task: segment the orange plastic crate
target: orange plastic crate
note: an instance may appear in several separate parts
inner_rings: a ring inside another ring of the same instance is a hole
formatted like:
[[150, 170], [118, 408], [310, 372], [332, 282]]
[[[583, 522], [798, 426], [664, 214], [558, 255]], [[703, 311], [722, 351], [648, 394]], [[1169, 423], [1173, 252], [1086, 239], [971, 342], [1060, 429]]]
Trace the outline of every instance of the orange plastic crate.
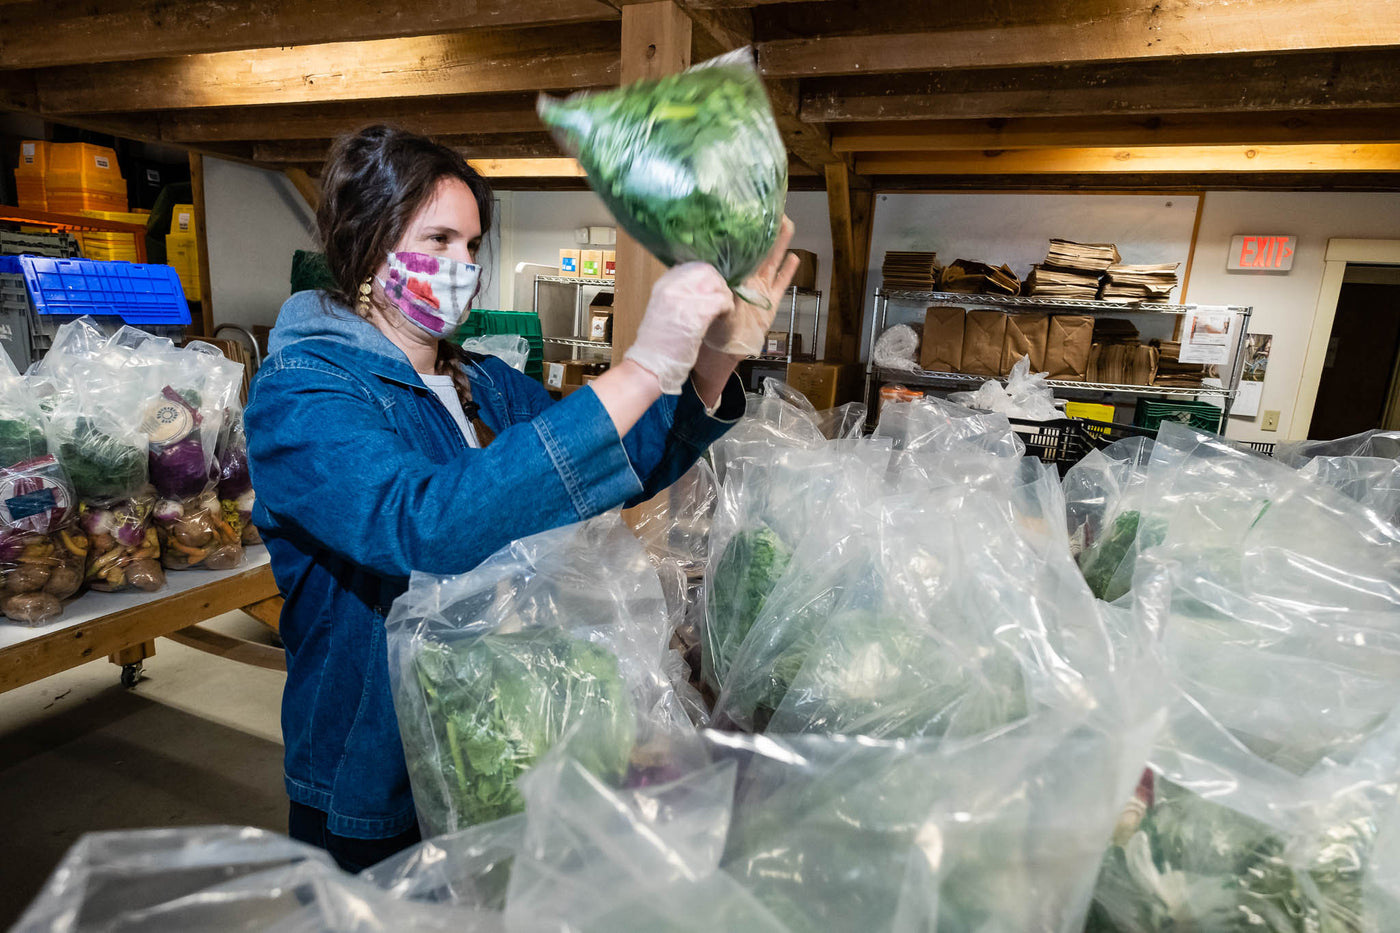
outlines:
[[20, 208], [44, 211], [48, 210], [46, 187], [47, 162], [49, 143], [41, 140], [22, 140], [19, 159], [14, 175], [17, 193], [17, 203]]
[[114, 150], [86, 143], [68, 143], [49, 145], [45, 181], [49, 211], [71, 213], [86, 210], [125, 212], [128, 206], [126, 186]]

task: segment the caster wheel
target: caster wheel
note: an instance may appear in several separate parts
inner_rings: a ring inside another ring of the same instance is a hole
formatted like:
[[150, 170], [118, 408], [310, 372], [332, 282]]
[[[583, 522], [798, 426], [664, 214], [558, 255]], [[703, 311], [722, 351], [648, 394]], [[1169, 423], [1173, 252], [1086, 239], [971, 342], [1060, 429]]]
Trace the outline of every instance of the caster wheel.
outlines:
[[122, 686], [129, 689], [134, 687], [142, 677], [143, 673], [143, 665], [139, 664], [129, 664], [123, 665], [121, 670], [120, 679]]

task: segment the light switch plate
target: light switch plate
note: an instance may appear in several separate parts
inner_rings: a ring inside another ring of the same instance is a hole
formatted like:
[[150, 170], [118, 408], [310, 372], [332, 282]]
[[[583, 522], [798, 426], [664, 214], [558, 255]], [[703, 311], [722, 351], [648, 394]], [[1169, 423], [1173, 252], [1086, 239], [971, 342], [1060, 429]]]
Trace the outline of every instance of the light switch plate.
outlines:
[[1261, 430], [1268, 432], [1275, 432], [1278, 430], [1280, 414], [1279, 410], [1266, 410], [1263, 414]]

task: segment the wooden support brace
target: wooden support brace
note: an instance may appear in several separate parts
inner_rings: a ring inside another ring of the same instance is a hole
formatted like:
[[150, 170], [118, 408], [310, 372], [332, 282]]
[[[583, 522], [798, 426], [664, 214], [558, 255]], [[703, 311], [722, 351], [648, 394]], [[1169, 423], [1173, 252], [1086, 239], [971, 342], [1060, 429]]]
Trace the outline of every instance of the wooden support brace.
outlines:
[[238, 662], [270, 670], [286, 672], [285, 652], [280, 648], [234, 637], [195, 625], [166, 635], [171, 640], [186, 646]]
[[862, 310], [869, 256], [873, 211], [873, 196], [868, 184], [842, 163], [830, 163], [825, 166], [829, 212], [833, 247], [833, 275], [824, 358], [831, 363], [855, 362], [858, 358], [862, 321]]
[[194, 206], [196, 234], [196, 244], [200, 282], [200, 321], [191, 323], [191, 329], [198, 328], [196, 336], [212, 336], [214, 331], [214, 314], [207, 234], [208, 227], [207, 218], [205, 181], [203, 155], [191, 152], [189, 158]]
[[274, 596], [242, 607], [242, 611], [280, 634], [280, 616], [285, 600], [280, 596]]
[[311, 177], [305, 169], [296, 167], [284, 169], [284, 173], [291, 182], [313, 213], [319, 210], [321, 199], [321, 189], [319, 181]]
[[[621, 77], [624, 84], [644, 79], [655, 78], [683, 70], [691, 65], [692, 19], [672, 0], [634, 4], [623, 7], [621, 37]], [[619, 230], [616, 243], [617, 261], [616, 292], [614, 307], [612, 363], [617, 365], [634, 339], [653, 286], [666, 268], [632, 237]]]
[[155, 653], [155, 644], [153, 640], [140, 643], [120, 650], [109, 655], [109, 661], [114, 664], [122, 666], [133, 664], [138, 664], [145, 659], [152, 657]]

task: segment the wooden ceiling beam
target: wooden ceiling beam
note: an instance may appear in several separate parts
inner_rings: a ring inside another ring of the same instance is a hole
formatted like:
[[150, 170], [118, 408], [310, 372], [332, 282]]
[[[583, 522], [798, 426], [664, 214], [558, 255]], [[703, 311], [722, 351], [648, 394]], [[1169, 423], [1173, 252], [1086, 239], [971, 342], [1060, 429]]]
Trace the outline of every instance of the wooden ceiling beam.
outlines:
[[1286, 111], [1339, 108], [1393, 108], [1400, 99], [1400, 49], [1265, 56], [1217, 56], [1177, 62], [1149, 61], [1046, 68], [980, 69], [909, 75], [810, 79], [803, 82], [801, 117], [808, 122], [892, 121], [917, 119], [1053, 117], [1143, 113]]
[[618, 20], [616, 8], [600, 0], [424, 0], [411, 4], [386, 5], [372, 0], [305, 0], [288, 3], [268, 3], [263, 0], [33, 0], [0, 6], [0, 68], [32, 68], [156, 58], [215, 52], [408, 37], [472, 29]]
[[[508, 134], [496, 136], [438, 136], [437, 141], [458, 151], [469, 159], [482, 159], [559, 158], [564, 154], [548, 135], [538, 134]], [[257, 162], [301, 164], [322, 162], [328, 157], [332, 144], [332, 139], [262, 142], [253, 144], [253, 157]]]
[[535, 109], [535, 95], [524, 94], [496, 97], [441, 98], [428, 101], [390, 101], [168, 111], [158, 115], [161, 137], [174, 142], [232, 140], [264, 140], [329, 139], [371, 123], [387, 122], [427, 135], [460, 135], [544, 131]]
[[1045, 149], [974, 152], [887, 152], [864, 154], [855, 160], [860, 174], [876, 176], [907, 175], [983, 175], [1111, 173], [1265, 173], [1269, 172], [1396, 173], [1400, 185], [1400, 143], [1330, 144], [1295, 145]]
[[[1051, 175], [904, 175], [874, 176], [870, 179], [876, 190], [883, 192], [1007, 192], [1043, 193], [1060, 191], [1139, 194], [1144, 191], [1198, 195], [1204, 188], [1201, 178], [1193, 173], [1072, 173]], [[1226, 173], [1211, 174], [1208, 186], [1210, 190], [1315, 191], [1400, 191], [1400, 179], [1393, 173], [1350, 173], [1340, 174], [1309, 172]]]
[[1318, 111], [1299, 113], [1246, 113], [1056, 118], [964, 121], [950, 120], [890, 123], [833, 124], [832, 148], [839, 153], [1154, 146], [1177, 145], [1248, 145], [1318, 143], [1362, 143], [1400, 140], [1400, 109], [1367, 111]]
[[[1025, 6], [1042, 22], [1001, 22], [970, 28], [952, 28], [935, 31], [868, 35], [829, 35], [762, 42], [759, 48], [760, 66], [771, 77], [871, 74], [963, 68], [1019, 67], [1222, 54], [1251, 54], [1400, 45], [1400, 5], [1388, 0], [1351, 0], [1342, 11], [1333, 0], [1291, 0], [1283, 10], [1276, 0], [1170, 0], [1108, 5], [1088, 0], [1062, 0]], [[1059, 13], [1054, 20], [1044, 21], [1047, 10]]]
[[513, 159], [474, 159], [469, 162], [483, 175], [489, 178], [585, 178], [586, 174], [582, 168], [575, 160], [567, 158], [517, 158]]
[[35, 71], [40, 108], [48, 114], [163, 110], [176, 103], [183, 108], [226, 107], [440, 96], [446, 94], [489, 94], [615, 85], [619, 75], [618, 26], [610, 23], [590, 23], [563, 32], [551, 27], [515, 30], [480, 30], [422, 37], [205, 54], [166, 59]]

